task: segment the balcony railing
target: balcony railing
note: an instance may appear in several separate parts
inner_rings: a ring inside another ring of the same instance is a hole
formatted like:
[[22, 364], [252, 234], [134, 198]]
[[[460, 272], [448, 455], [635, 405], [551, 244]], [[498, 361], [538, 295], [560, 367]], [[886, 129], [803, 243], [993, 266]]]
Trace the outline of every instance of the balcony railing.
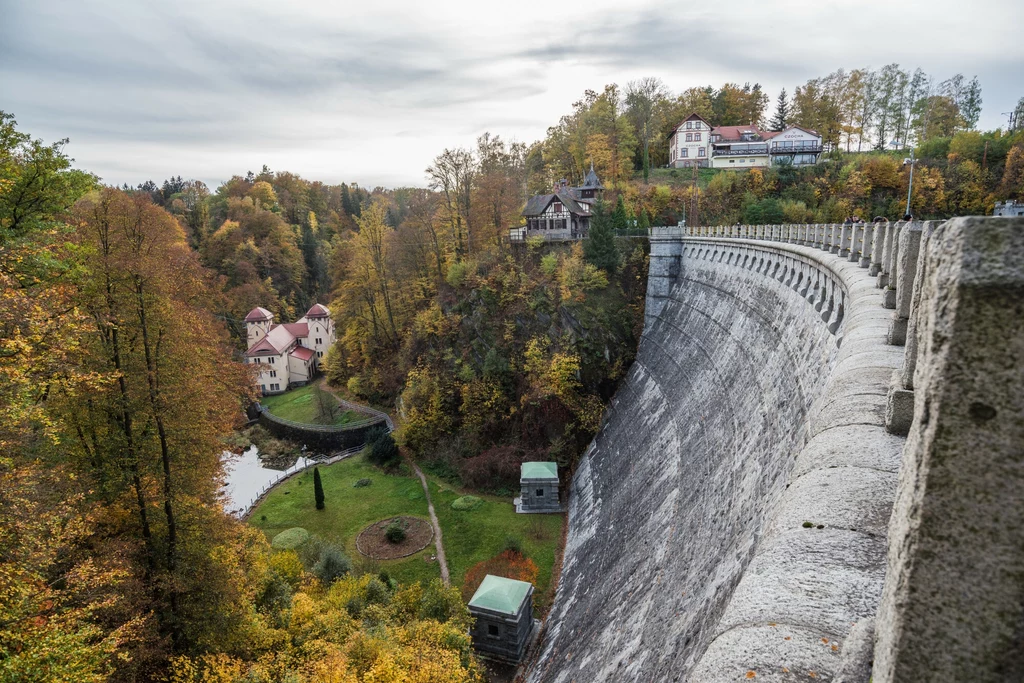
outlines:
[[714, 148], [712, 152], [712, 156], [739, 156], [762, 155], [767, 155], [769, 152], [766, 145], [762, 145], [758, 146], [754, 146], [738, 149], [722, 149]]
[[809, 153], [819, 153], [823, 151], [823, 146], [819, 143], [802, 143], [789, 146], [772, 146], [771, 151], [772, 154]]

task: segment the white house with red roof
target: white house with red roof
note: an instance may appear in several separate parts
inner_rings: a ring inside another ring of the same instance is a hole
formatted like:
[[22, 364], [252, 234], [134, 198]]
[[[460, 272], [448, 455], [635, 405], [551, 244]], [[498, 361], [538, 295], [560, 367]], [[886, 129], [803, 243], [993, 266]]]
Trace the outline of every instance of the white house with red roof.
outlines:
[[709, 166], [710, 160], [710, 136], [712, 128], [711, 124], [698, 114], [692, 113], [677, 126], [669, 135], [669, 165], [676, 168], [692, 166], [705, 167]]
[[274, 324], [274, 314], [264, 308], [256, 307], [245, 318], [248, 346], [245, 356], [247, 363], [260, 366], [259, 383], [264, 394], [280, 393], [292, 387], [305, 385], [317, 374], [321, 360], [336, 340], [335, 327], [328, 308], [320, 304], [314, 304], [304, 316], [294, 323]]
[[737, 170], [769, 166], [773, 164], [786, 164], [796, 166], [816, 164], [822, 151], [822, 137], [814, 131], [793, 125], [782, 131], [762, 131], [755, 125], [713, 126], [698, 114], [692, 113], [669, 134], [669, 166], [678, 168], [692, 166]]

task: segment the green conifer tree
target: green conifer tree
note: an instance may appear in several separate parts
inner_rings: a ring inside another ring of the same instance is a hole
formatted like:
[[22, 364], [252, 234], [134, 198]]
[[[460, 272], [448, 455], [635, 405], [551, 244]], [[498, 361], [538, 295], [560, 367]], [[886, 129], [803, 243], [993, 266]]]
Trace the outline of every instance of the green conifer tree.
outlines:
[[612, 216], [612, 228], [615, 233], [620, 234], [624, 234], [629, 227], [628, 215], [622, 195], [620, 193]]
[[594, 266], [603, 269], [609, 273], [614, 273], [619, 264], [620, 260], [614, 237], [614, 233], [612, 225], [614, 218], [606, 213], [603, 203], [599, 201], [595, 203], [588, 236], [583, 245], [585, 259]]
[[646, 235], [651, 225], [649, 217], [646, 209], [641, 209], [638, 221], [638, 234], [642, 235]]
[[314, 487], [315, 505], [317, 510], [321, 510], [325, 509], [325, 499], [323, 487], [320, 474], [318, 468], [314, 466]]

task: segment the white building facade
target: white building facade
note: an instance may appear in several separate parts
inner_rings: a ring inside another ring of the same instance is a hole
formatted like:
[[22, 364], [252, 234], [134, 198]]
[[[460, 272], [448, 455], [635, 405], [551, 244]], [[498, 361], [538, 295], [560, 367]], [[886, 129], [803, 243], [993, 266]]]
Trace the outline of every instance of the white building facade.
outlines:
[[294, 323], [275, 324], [273, 314], [260, 306], [254, 309], [245, 317], [248, 348], [245, 355], [247, 363], [260, 366], [258, 381], [264, 394], [282, 393], [292, 387], [304, 385], [317, 375], [321, 360], [336, 340], [335, 327], [328, 308], [316, 303], [304, 316]]
[[822, 143], [822, 137], [813, 131], [796, 126], [791, 126], [782, 131], [765, 133], [765, 138], [769, 147], [769, 152], [772, 164], [786, 164], [794, 166], [802, 166], [816, 164], [823, 150]]
[[785, 164], [795, 166], [811, 165], [818, 162], [822, 149], [822, 138], [814, 131], [796, 126], [791, 126], [782, 131], [761, 131], [756, 125], [712, 127], [706, 119], [695, 113], [689, 116], [673, 130], [669, 137], [669, 166], [676, 168], [692, 166], [739, 170]]
[[669, 136], [669, 166], [676, 168], [695, 166], [702, 167], [709, 167], [710, 136], [712, 128], [709, 122], [698, 114], [694, 113], [682, 121]]

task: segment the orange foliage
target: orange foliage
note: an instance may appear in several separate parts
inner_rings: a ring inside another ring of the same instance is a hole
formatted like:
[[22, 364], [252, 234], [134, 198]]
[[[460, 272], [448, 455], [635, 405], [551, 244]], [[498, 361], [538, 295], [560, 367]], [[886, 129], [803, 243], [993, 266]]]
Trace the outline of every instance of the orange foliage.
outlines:
[[531, 583], [535, 583], [538, 575], [538, 567], [531, 559], [514, 550], [506, 550], [496, 556], [478, 563], [467, 571], [462, 590], [464, 600], [470, 600], [485, 577], [489, 574]]

